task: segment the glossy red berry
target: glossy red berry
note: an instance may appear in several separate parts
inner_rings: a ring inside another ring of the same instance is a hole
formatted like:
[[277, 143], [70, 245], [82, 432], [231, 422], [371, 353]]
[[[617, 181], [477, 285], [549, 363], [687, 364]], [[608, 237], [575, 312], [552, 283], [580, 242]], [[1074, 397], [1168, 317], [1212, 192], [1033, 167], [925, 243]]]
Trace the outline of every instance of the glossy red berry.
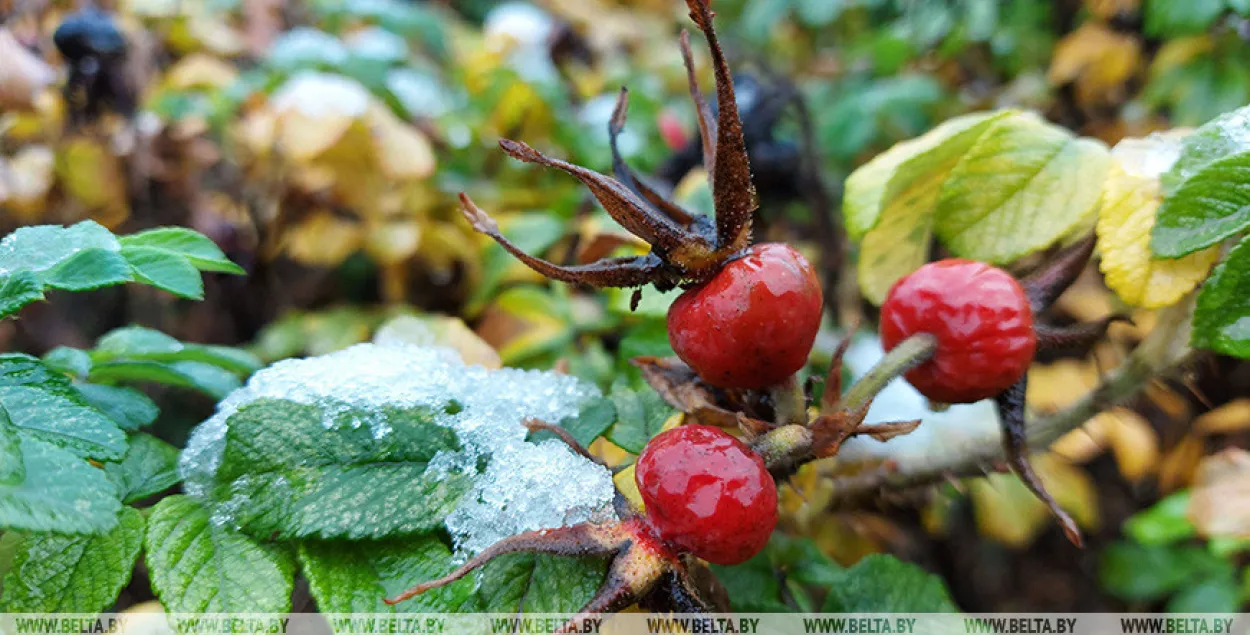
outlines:
[[727, 263], [709, 282], [687, 290], [671, 306], [667, 318], [669, 341], [678, 356], [709, 384], [725, 388], [761, 389], [783, 381], [805, 365], [821, 322], [822, 292], [813, 268], [801, 254], [787, 245], [775, 243], [753, 245], [740, 257]]
[[981, 262], [959, 259], [948, 259], [927, 264], [900, 280], [891, 288], [881, 309], [880, 332], [883, 345], [888, 351], [912, 334], [929, 333], [937, 338], [937, 350], [934, 357], [904, 375], [914, 387], [931, 400], [944, 403], [968, 403], [995, 396], [1015, 384], [1025, 373], [1032, 362], [1037, 344], [1029, 301], [1020, 284], [1006, 271]]
[[764, 548], [777, 522], [777, 489], [760, 456], [736, 438], [718, 428], [700, 425], [686, 425], [661, 433], [649, 442], [637, 461], [635, 478], [645, 506], [647, 519], [659, 538], [676, 549], [687, 552], [713, 563], [727, 565], [745, 562]]

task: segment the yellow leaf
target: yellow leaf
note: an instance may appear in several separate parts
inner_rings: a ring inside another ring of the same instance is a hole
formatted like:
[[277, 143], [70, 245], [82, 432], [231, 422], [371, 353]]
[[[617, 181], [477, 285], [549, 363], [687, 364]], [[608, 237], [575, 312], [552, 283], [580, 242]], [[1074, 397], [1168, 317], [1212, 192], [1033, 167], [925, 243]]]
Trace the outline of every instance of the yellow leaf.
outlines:
[[120, 162], [100, 141], [86, 137], [76, 137], [59, 146], [56, 161], [56, 170], [61, 189], [91, 212], [92, 216], [107, 226], [114, 226], [128, 215], [128, 203], [125, 190], [125, 179]]
[[1134, 15], [1138, 12], [1140, 4], [1140, 0], [1086, 0], [1085, 4], [1092, 14], [1102, 19], [1107, 20], [1122, 16], [1130, 16]]
[[1062, 359], [1050, 364], [1036, 364], [1031, 367], [1028, 374], [1027, 401], [1031, 408], [1043, 413], [1055, 412], [1068, 406], [1088, 393], [1099, 381], [1097, 369], [1091, 359]]
[[1094, 418], [1104, 422], [1103, 432], [1113, 452], [1120, 473], [1129, 481], [1136, 481], [1153, 472], [1157, 468], [1160, 458], [1159, 440], [1154, 428], [1146, 419], [1136, 412], [1126, 408], [1115, 408], [1099, 414]]
[[375, 102], [370, 107], [366, 115], [366, 120], [370, 128], [376, 148], [379, 166], [386, 175], [393, 179], [423, 179], [431, 175], [435, 168], [435, 157], [431, 146], [425, 135], [412, 126], [400, 121], [387, 107]]
[[617, 488], [634, 509], [641, 511], [645, 510], [645, 506], [643, 502], [635, 480], [635, 465], [631, 464], [620, 472], [615, 475], [613, 479]]
[[1206, 537], [1221, 537], [1250, 538], [1250, 452], [1237, 448], [1229, 448], [1203, 460], [1198, 468], [1192, 493], [1188, 516], [1200, 534]]
[[339, 142], [356, 121], [364, 118], [372, 98], [363, 86], [351, 79], [336, 75], [306, 72], [293, 77], [274, 93], [269, 104], [278, 117], [277, 134], [277, 147], [286, 157], [297, 162], [305, 162], [314, 159]]
[[1108, 286], [1128, 304], [1156, 309], [1175, 303], [1205, 278], [1220, 257], [1217, 246], [1173, 260], [1153, 259], [1149, 244], [1151, 233], [1162, 198], [1159, 177], [1179, 157], [1181, 131], [1123, 140], [1112, 152], [1112, 166], [1103, 189], [1103, 198], [1096, 229], [1101, 268]]
[[410, 316], [406, 315], [394, 318], [381, 326], [374, 336], [374, 341], [380, 344], [390, 345], [399, 343], [423, 346], [443, 346], [455, 350], [466, 364], [482, 366], [491, 369], [497, 369], [502, 366], [498, 353], [475, 333], [460, 319], [456, 317], [437, 315], [421, 316]]
[[234, 81], [238, 73], [234, 66], [214, 57], [199, 52], [186, 57], [170, 68], [165, 77], [165, 83], [167, 87], [178, 90], [200, 89], [211, 89], [224, 87]]
[[1224, 434], [1242, 431], [1250, 428], [1250, 398], [1240, 398], [1225, 404], [1196, 418], [1193, 425], [1194, 430], [1198, 433], [1204, 435]]
[[1048, 79], [1052, 84], [1059, 85], [1075, 82], [1077, 102], [1088, 105], [1119, 102], [1122, 95], [1125, 83], [1136, 74], [1141, 60], [1141, 45], [1135, 36], [1113, 30], [1100, 22], [1090, 21], [1066, 36], [1056, 45], [1048, 73]]
[[331, 267], [339, 264], [362, 247], [364, 236], [363, 228], [358, 224], [338, 217], [329, 211], [319, 210], [286, 231], [283, 237], [287, 254], [293, 259], [304, 264]]
[[365, 246], [366, 252], [375, 262], [384, 265], [398, 264], [408, 260], [416, 254], [420, 245], [422, 232], [420, 224], [414, 220], [399, 220], [390, 222], [369, 223]]
[[16, 153], [6, 164], [0, 162], [0, 202], [4, 203], [5, 210], [14, 214], [20, 223], [36, 223], [46, 210], [46, 198], [54, 182], [55, 154], [48, 147], [35, 145], [26, 147]]
[[1158, 481], [1160, 490], [1164, 492], [1170, 492], [1185, 487], [1191, 482], [1199, 464], [1203, 458], [1205, 450], [1204, 440], [1199, 437], [1190, 435], [1183, 438], [1177, 445], [1166, 452], [1160, 464]]
[[[1040, 533], [1053, 522], [1047, 509], [1024, 485], [1014, 474], [992, 474], [983, 479], [973, 480], [970, 486], [975, 518], [981, 534], [1015, 548], [1028, 547]], [[1096, 491], [1088, 475], [1082, 470], [1050, 454], [1033, 456], [1034, 469], [1043, 484], [1065, 511], [1069, 512], [1081, 527], [1092, 530], [1097, 528], [1100, 522]]]
[[533, 287], [513, 287], [500, 294], [484, 312], [477, 328], [479, 335], [497, 350], [505, 364], [510, 365], [542, 353], [554, 350], [567, 343], [573, 335], [571, 326], [563, 319], [553, 314], [552, 300], [545, 290]]

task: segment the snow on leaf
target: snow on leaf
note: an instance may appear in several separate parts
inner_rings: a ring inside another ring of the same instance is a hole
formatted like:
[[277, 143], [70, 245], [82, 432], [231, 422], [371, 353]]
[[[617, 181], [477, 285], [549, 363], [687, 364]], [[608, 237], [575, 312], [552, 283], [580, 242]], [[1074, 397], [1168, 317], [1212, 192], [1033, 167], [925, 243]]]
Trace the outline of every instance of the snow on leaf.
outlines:
[[[362, 344], [321, 357], [283, 361], [259, 372], [220, 404], [217, 414], [195, 430], [180, 460], [187, 492], [196, 496], [222, 499], [215, 512], [222, 523], [278, 530], [294, 535], [352, 535], [373, 537], [430, 530], [439, 522], [377, 504], [385, 498], [432, 505], [461, 551], [475, 552], [513, 533], [611, 517], [612, 481], [608, 471], [576, 455], [557, 441], [527, 442], [522, 420], [531, 417], [555, 423], [578, 413], [581, 403], [599, 394], [596, 388], [575, 378], [544, 372], [465, 366], [451, 349]], [[313, 491], [328, 493], [349, 478], [365, 479], [381, 487], [352, 498], [332, 497], [338, 507], [326, 510], [306, 495]], [[265, 411], [280, 407], [300, 420], [285, 431], [276, 419], [265, 438], [250, 438], [234, 429], [236, 425], [259, 432]], [[255, 483], [266, 480], [302, 496], [284, 502], [264, 493]], [[405, 444], [418, 437], [439, 440], [442, 450], [427, 456]], [[400, 472], [421, 477], [421, 483], [407, 482], [408, 492], [385, 489], [399, 482]], [[468, 489], [455, 497], [432, 483], [462, 481]], [[348, 527], [334, 518], [356, 513], [360, 522]], [[441, 497], [423, 502], [420, 491], [425, 486]], [[382, 456], [400, 461], [380, 470]], [[276, 453], [280, 436], [293, 444]], [[309, 477], [312, 472], [328, 476], [320, 482]], [[297, 527], [300, 517], [312, 524]], [[307, 435], [297, 440], [296, 427]], [[450, 438], [433, 431], [442, 428]]]

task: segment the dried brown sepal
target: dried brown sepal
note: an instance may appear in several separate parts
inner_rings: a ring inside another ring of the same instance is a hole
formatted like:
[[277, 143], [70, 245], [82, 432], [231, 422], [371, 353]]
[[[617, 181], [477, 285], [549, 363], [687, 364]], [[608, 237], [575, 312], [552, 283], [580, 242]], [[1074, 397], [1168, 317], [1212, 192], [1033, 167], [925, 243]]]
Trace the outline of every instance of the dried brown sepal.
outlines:
[[756, 200], [742, 126], [734, 91], [733, 80], [713, 26], [713, 14], [707, 0], [687, 0], [691, 18], [703, 32], [708, 42], [716, 84], [718, 113], [713, 167], [710, 172], [716, 215], [717, 251], [731, 255], [746, 247], [750, 242], [751, 226]]
[[913, 420], [889, 422], [861, 425], [855, 432], [856, 435], [867, 435], [878, 441], [887, 441], [894, 438], [908, 434], [916, 430], [923, 421], [919, 419]]
[[704, 424], [727, 428], [739, 427], [751, 439], [776, 427], [771, 423], [750, 417], [742, 412], [726, 409], [719, 404], [716, 395], [709, 386], [698, 377], [692, 369], [676, 357], [660, 358], [649, 356], [632, 358], [631, 363], [640, 370], [645, 381], [671, 406], [682, 412], [694, 417]]
[[613, 173], [618, 181], [646, 202], [681, 226], [688, 228], [694, 222], [695, 217], [679, 206], [657, 193], [635, 174], [621, 156], [618, 145], [618, 138], [625, 126], [628, 107], [628, 90], [622, 86], [609, 126], [609, 141], [613, 162]]
[[1111, 323], [1117, 322], [1132, 323], [1131, 317], [1123, 315], [1113, 315], [1097, 321], [1061, 327], [1040, 323], [1035, 324], [1038, 350], [1049, 352], [1088, 352], [1106, 333]]
[[854, 332], [854, 327], [847, 330], [848, 335], [840, 342], [833, 354], [829, 369], [825, 378], [820, 408], [822, 412], [830, 411], [836, 408], [842, 394], [842, 380], [843, 358], [851, 342], [851, 338], [849, 334]]
[[675, 252], [680, 248], [689, 249], [692, 244], [703, 239], [687, 231], [672, 219], [649, 206], [620, 182], [606, 175], [544, 155], [523, 142], [503, 139], [498, 143], [506, 153], [517, 160], [558, 169], [576, 178], [589, 188], [595, 197], [612, 218], [627, 230], [663, 252]]
[[417, 585], [393, 598], [383, 599], [389, 605], [393, 605], [434, 589], [443, 587], [460, 579], [494, 559], [502, 555], [525, 552], [570, 556], [605, 556], [616, 555], [630, 545], [630, 535], [622, 523], [594, 524], [585, 523], [568, 527], [525, 532], [504, 539], [481, 552], [464, 564], [444, 577]]
[[477, 568], [502, 555], [525, 552], [570, 556], [595, 556], [611, 558], [607, 576], [595, 595], [558, 633], [573, 629], [591, 615], [618, 611], [632, 604], [646, 601], [661, 610], [688, 612], [706, 612], [711, 605], [702, 599], [698, 591], [699, 581], [688, 576], [689, 564], [656, 540], [641, 519], [627, 516], [626, 520], [599, 524], [585, 523], [563, 528], [527, 532], [506, 538], [485, 550], [448, 575], [416, 586], [394, 598], [384, 599], [387, 604], [395, 604], [461, 579]]
[[590, 264], [570, 266], [559, 265], [527, 254], [504, 236], [500, 231], [496, 222], [473, 202], [464, 192], [460, 196], [463, 215], [475, 230], [490, 237], [530, 268], [550, 279], [566, 282], [584, 284], [596, 287], [637, 287], [656, 281], [662, 275], [665, 268], [663, 261], [654, 254], [625, 258], [603, 259]]
[[565, 428], [530, 417], [522, 422], [525, 428], [531, 432], [548, 432], [555, 436], [577, 454], [598, 465], [610, 469], [608, 465], [601, 459], [593, 454], [579, 443]]
[[1029, 299], [1031, 308], [1035, 315], [1040, 313], [1050, 306], [1081, 274], [1088, 262], [1095, 246], [1096, 237], [1092, 233], [1079, 242], [1063, 249], [1040, 269], [1021, 279], [1020, 283]]
[[996, 402], [1003, 436], [1003, 444], [1008, 464], [1029, 490], [1042, 501], [1057, 520], [1069, 540], [1078, 547], [1084, 546], [1081, 533], [1074, 519], [1058, 505], [1057, 501], [1048, 493], [1032, 468], [1029, 460], [1025, 427], [1025, 410], [1027, 386], [1027, 374], [1014, 385], [996, 398]]
[[716, 141], [717, 131], [716, 122], [712, 119], [710, 109], [704, 97], [698, 81], [688, 32], [683, 30], [679, 37], [679, 44], [687, 76], [688, 85], [695, 108], [697, 121], [700, 134], [704, 166], [710, 183], [714, 176], [713, 168], [716, 154]]

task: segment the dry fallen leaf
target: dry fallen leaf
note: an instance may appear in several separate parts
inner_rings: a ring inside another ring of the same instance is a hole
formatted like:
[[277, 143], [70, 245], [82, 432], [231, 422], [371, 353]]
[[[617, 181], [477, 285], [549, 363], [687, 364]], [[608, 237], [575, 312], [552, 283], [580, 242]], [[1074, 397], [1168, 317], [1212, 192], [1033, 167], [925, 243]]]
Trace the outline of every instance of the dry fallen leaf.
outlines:
[[28, 109], [34, 106], [36, 98], [43, 88], [52, 84], [56, 77], [55, 71], [47, 64], [24, 46], [6, 29], [0, 27], [0, 110]]
[[1250, 452], [1237, 448], [1229, 448], [1219, 453], [1205, 458], [1198, 467], [1192, 492], [1188, 516], [1200, 534], [1206, 537], [1250, 538]]
[[390, 344], [399, 343], [423, 346], [444, 346], [455, 350], [466, 364], [482, 366], [491, 369], [497, 369], [502, 366], [498, 353], [475, 333], [458, 317], [435, 315], [427, 316], [401, 316], [393, 319], [380, 327], [374, 337], [374, 341], [380, 344]]
[[285, 250], [291, 258], [304, 264], [329, 267], [337, 265], [361, 248], [364, 242], [364, 231], [360, 224], [341, 218], [326, 210], [317, 210], [285, 232], [283, 236]]
[[1088, 21], [1057, 43], [1047, 77], [1052, 84], [1059, 85], [1075, 82], [1078, 102], [1086, 106], [1119, 102], [1122, 97], [1124, 84], [1137, 73], [1141, 63], [1141, 43], [1133, 35], [1115, 31], [1099, 21]]
[[[1052, 522], [1050, 513], [1042, 502], [1036, 498], [1014, 474], [990, 474], [985, 479], [973, 479], [969, 486], [977, 526], [982, 535], [1012, 547], [1023, 548], [1032, 543]], [[1051, 454], [1043, 454], [1033, 457], [1033, 467], [1046, 488], [1053, 494], [1061, 507], [1070, 513], [1083, 528], [1093, 530], [1097, 528], [1100, 518], [1095, 487], [1087, 474], [1082, 470]]]
[[1201, 415], [1194, 420], [1193, 430], [1201, 435], [1225, 434], [1250, 429], [1250, 398], [1241, 398], [1230, 402]]

